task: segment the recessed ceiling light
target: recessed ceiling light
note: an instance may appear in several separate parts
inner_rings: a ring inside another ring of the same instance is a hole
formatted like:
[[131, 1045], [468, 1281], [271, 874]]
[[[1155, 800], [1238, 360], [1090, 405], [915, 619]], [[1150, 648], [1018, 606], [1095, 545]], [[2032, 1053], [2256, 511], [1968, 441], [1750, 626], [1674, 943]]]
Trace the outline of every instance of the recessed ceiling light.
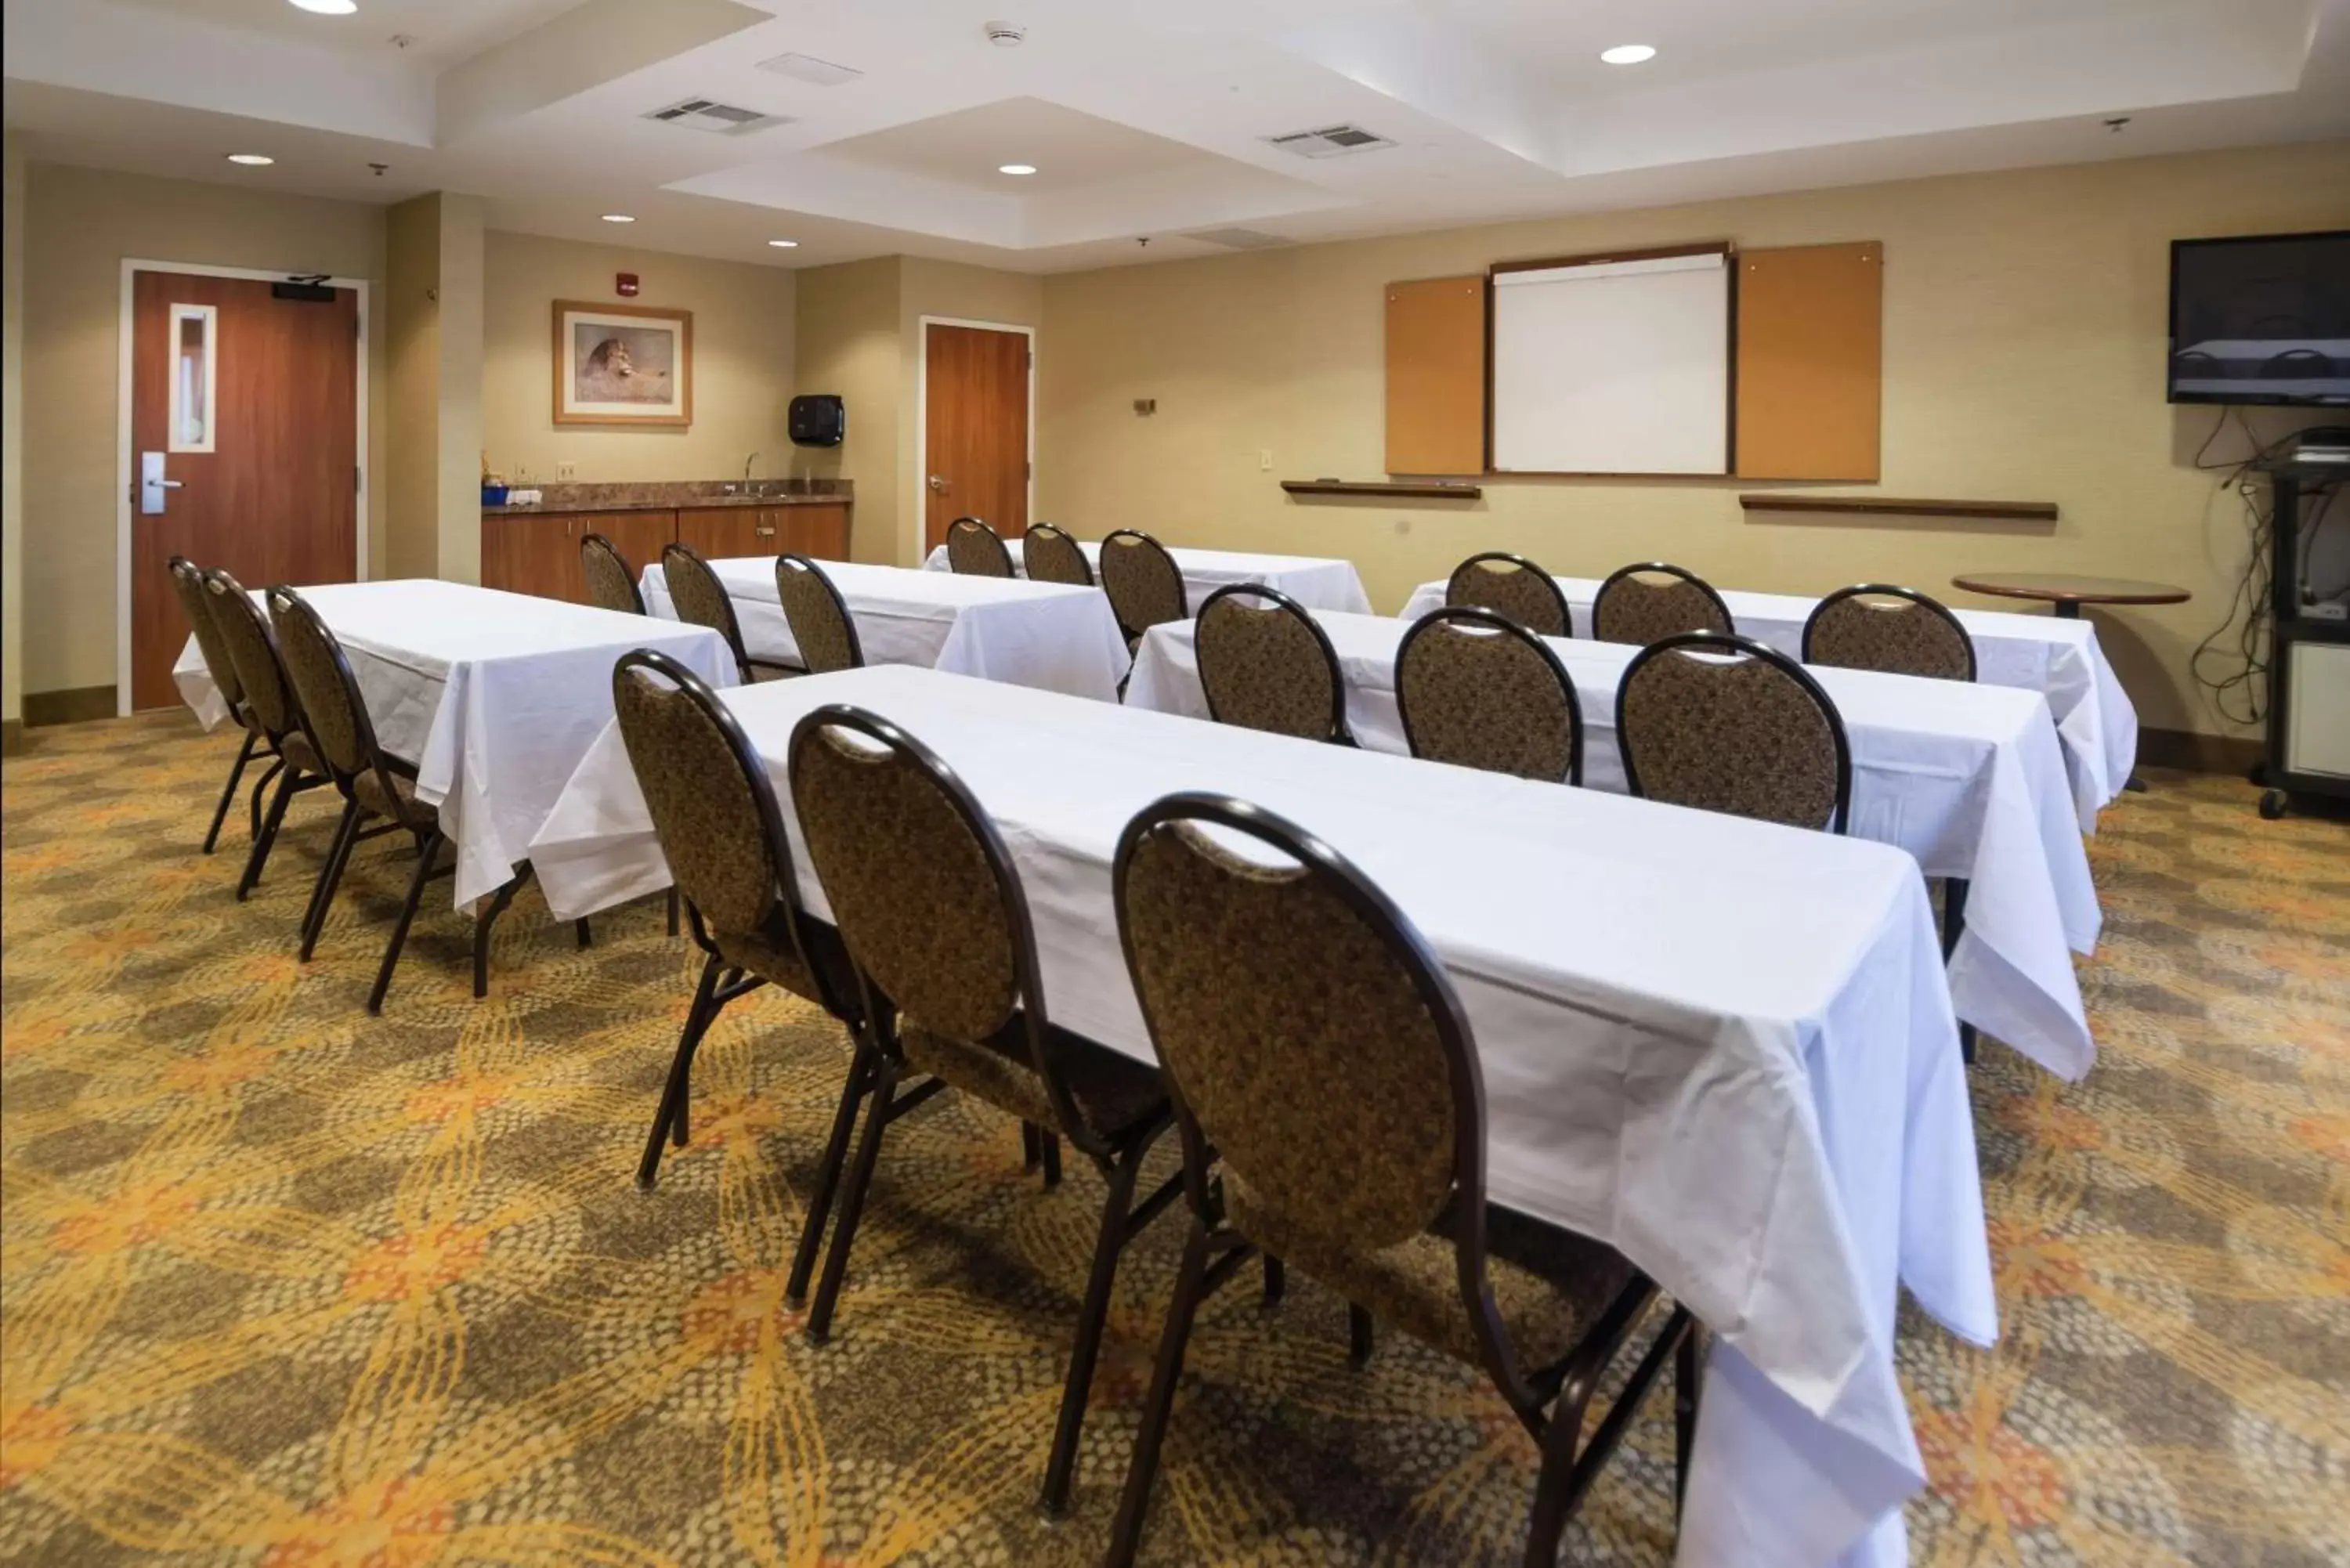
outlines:
[[308, 12], [324, 15], [351, 15], [358, 9], [356, 0], [290, 0], [296, 8]]
[[633, 215], [617, 213], [608, 213], [601, 215], [602, 221], [613, 223], [633, 223], [636, 220]]
[[1036, 166], [1024, 163], [1009, 163], [999, 166], [999, 172], [1006, 175], [1020, 176], [1033, 175], [1037, 172]]
[[272, 165], [275, 161], [273, 157], [258, 153], [240, 152], [226, 155], [226, 161], [235, 164], [256, 167]]
[[1632, 65], [1645, 62], [1653, 58], [1659, 52], [1654, 47], [1643, 44], [1628, 44], [1610, 47], [1602, 51], [1599, 57], [1606, 63], [1612, 65]]
[[779, 248], [796, 248], [800, 243], [795, 240], [786, 239], [771, 239], [767, 243], [771, 247]]

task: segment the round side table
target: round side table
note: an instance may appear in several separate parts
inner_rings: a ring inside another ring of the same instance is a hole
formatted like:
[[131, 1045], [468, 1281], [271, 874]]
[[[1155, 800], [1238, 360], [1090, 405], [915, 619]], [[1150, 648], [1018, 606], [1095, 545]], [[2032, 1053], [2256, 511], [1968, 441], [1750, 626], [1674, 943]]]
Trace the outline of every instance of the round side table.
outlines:
[[[2188, 588], [2147, 581], [2057, 574], [1987, 572], [1964, 574], [1952, 578], [1954, 587], [1994, 597], [2051, 602], [2058, 618], [2080, 618], [2083, 605], [2149, 606], [2185, 603], [2192, 597]], [[2147, 784], [2133, 773], [2124, 788], [2143, 793]]]

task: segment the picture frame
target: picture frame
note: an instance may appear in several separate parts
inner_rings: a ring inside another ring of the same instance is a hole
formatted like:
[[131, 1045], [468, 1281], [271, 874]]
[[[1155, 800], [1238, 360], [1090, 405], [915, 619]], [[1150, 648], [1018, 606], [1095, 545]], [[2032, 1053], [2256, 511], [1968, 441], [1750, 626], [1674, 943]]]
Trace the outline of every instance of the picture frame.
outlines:
[[692, 314], [689, 310], [559, 299], [553, 302], [553, 422], [557, 425], [683, 429], [692, 421]]

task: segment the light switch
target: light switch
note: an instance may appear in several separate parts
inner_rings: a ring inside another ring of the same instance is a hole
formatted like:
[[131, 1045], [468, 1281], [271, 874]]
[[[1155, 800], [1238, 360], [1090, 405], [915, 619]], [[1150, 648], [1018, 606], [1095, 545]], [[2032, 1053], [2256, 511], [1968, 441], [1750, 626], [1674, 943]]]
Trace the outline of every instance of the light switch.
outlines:
[[1273, 455], [1269, 450], [1262, 450], [1259, 455], [1259, 466], [1261, 472], [1270, 472], [1273, 466]]

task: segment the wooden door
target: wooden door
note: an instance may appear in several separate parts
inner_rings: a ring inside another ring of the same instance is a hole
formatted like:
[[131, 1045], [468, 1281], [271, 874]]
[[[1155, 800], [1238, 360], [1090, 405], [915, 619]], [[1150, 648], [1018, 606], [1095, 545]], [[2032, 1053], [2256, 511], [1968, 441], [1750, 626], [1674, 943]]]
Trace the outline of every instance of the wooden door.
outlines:
[[1003, 329], [931, 324], [926, 328], [925, 463], [926, 502], [925, 554], [943, 542], [950, 522], [962, 515], [977, 515], [1010, 541], [1027, 528], [1030, 352], [1026, 334]]
[[709, 559], [773, 556], [781, 552], [774, 508], [739, 505], [680, 509], [678, 515], [677, 538]]
[[[170, 670], [190, 633], [166, 569], [172, 555], [231, 573], [249, 587], [348, 582], [356, 576], [358, 483], [357, 384], [359, 348], [357, 292], [338, 288], [328, 303], [278, 300], [268, 282], [140, 270], [133, 278], [131, 420], [131, 695], [135, 708], [160, 707], [178, 701]], [[157, 466], [164, 486], [142, 483]]]

